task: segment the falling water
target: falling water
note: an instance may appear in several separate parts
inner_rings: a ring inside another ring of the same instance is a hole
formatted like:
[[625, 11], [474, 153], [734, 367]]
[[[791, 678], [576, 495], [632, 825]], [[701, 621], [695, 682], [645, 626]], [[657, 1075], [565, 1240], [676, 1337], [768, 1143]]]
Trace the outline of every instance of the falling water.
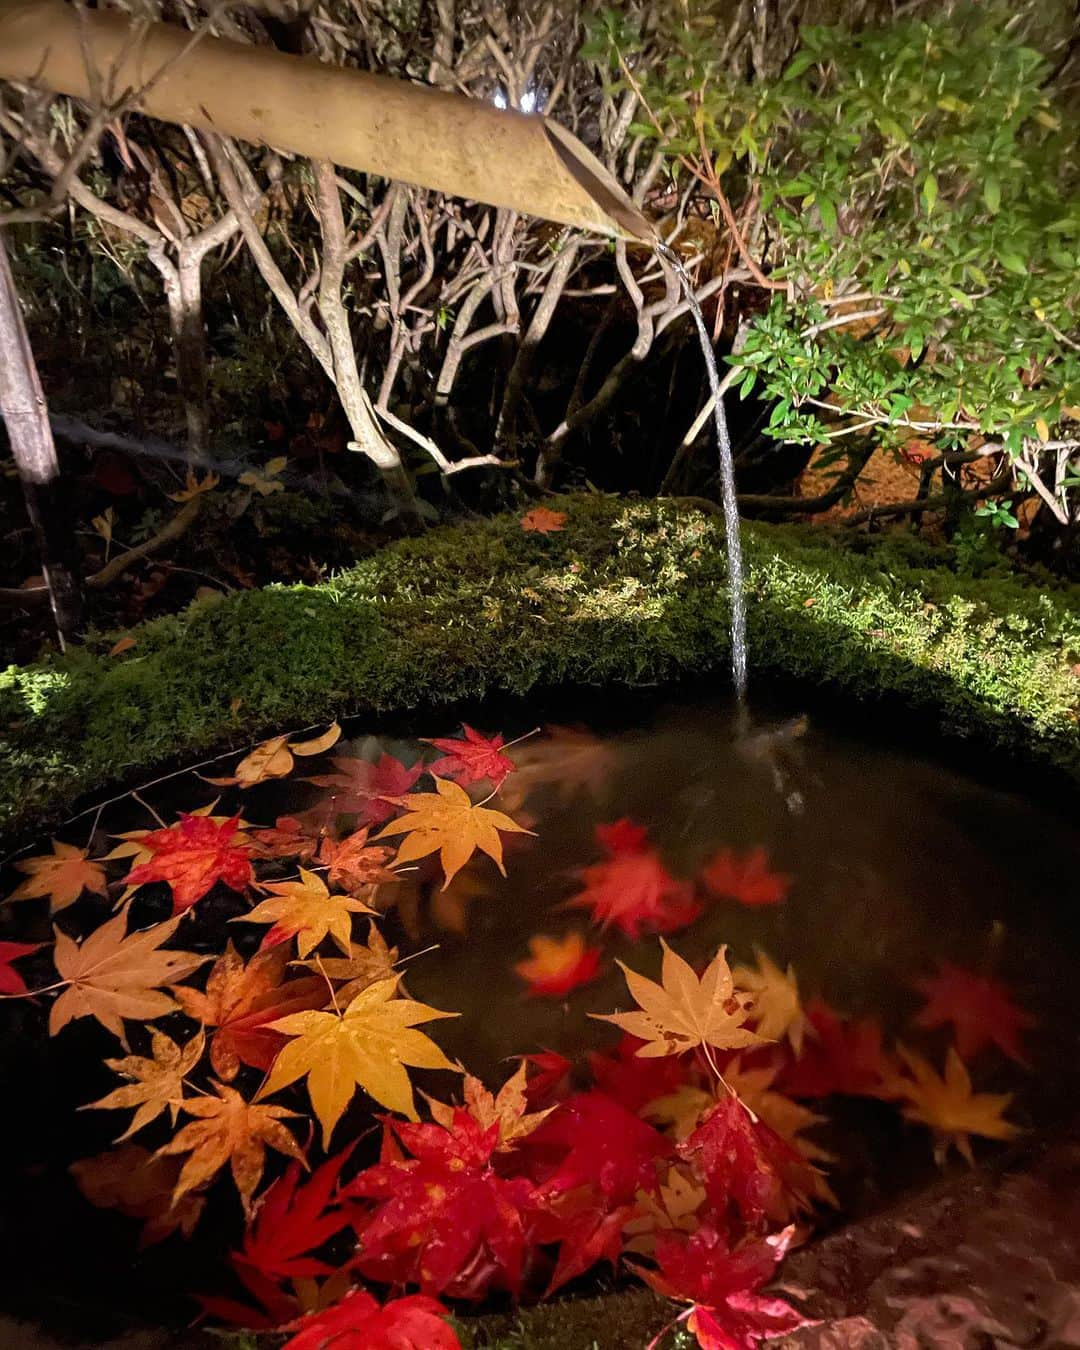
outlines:
[[732, 452], [715, 353], [690, 279], [680, 259], [666, 244], [658, 243], [655, 251], [675, 268], [697, 328], [714, 405], [714, 417], [720, 462], [722, 497], [725, 527], [730, 599], [730, 620], [733, 674], [736, 693], [741, 706], [745, 701], [747, 682], [746, 617], [743, 562]]

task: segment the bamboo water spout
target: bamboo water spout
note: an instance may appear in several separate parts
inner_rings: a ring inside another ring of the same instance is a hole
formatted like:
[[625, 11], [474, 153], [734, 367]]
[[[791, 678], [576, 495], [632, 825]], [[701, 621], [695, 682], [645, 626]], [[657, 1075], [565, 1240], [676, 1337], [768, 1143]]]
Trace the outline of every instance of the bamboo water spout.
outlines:
[[0, 0], [0, 78], [35, 84], [83, 99], [92, 99], [96, 74], [109, 98], [144, 89], [137, 104], [148, 116], [230, 136], [609, 235], [655, 242], [653, 229], [610, 173], [573, 135], [545, 117], [504, 110], [466, 96], [216, 37], [193, 38], [190, 32], [172, 24], [137, 22], [117, 11], [87, 10], [82, 17], [63, 0]]

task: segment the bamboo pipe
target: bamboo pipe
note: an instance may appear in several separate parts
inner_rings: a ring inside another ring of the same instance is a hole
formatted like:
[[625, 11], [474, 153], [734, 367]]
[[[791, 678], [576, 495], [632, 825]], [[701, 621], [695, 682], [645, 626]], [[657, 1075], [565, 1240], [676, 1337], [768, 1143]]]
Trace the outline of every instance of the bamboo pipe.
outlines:
[[143, 91], [136, 105], [149, 116], [261, 144], [608, 235], [655, 242], [654, 230], [605, 167], [571, 133], [544, 117], [503, 110], [465, 96], [211, 36], [193, 41], [189, 31], [166, 23], [137, 23], [118, 11], [85, 10], [84, 23], [65, 0], [0, 0], [0, 78], [34, 84], [85, 100], [93, 98], [88, 56], [110, 101], [129, 91]]

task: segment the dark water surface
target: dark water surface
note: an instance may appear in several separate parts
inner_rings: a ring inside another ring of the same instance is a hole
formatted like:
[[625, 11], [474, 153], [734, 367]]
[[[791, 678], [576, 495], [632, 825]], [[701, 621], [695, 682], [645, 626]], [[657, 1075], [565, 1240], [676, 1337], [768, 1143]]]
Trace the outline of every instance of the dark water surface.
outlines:
[[[628, 999], [614, 957], [656, 977], [660, 943], [603, 934], [604, 977], [561, 1000], [527, 999], [513, 965], [526, 956], [529, 936], [589, 929], [587, 913], [560, 908], [578, 888], [573, 873], [602, 856], [593, 836], [596, 824], [627, 816], [644, 825], [672, 874], [691, 878], [718, 849], [766, 848], [773, 869], [794, 878], [786, 904], [755, 908], [720, 901], [670, 943], [691, 960], [707, 959], [724, 942], [733, 961], [752, 963], [755, 945], [797, 973], [803, 999], [821, 996], [842, 1013], [875, 1016], [941, 1067], [947, 1035], [911, 1032], [907, 1022], [922, 1004], [913, 983], [943, 960], [996, 976], [1039, 1024], [1025, 1036], [1026, 1071], [990, 1051], [973, 1074], [977, 1090], [1015, 1092], [1009, 1116], [1028, 1133], [1011, 1151], [1018, 1154], [1068, 1123], [1076, 1113], [1080, 1083], [1080, 827], [1034, 800], [980, 782], [913, 743], [841, 732], [819, 717], [799, 736], [747, 748], [736, 739], [734, 708], [714, 700], [658, 694], [652, 699], [595, 698], [551, 719], [592, 723], [609, 753], [609, 769], [594, 790], [556, 781], [540, 785], [514, 807], [538, 835], [507, 850], [507, 879], [482, 857], [446, 898], [435, 881], [405, 887], [403, 903], [388, 912], [382, 931], [406, 952], [437, 946], [406, 965], [410, 996], [462, 1015], [428, 1028], [446, 1051], [494, 1088], [512, 1071], [511, 1057], [546, 1048], [577, 1059], [618, 1039], [586, 1014], [628, 1008]], [[127, 1125], [127, 1112], [74, 1112], [117, 1085], [100, 1060], [122, 1052], [84, 1020], [50, 1043], [42, 1032], [43, 1012], [29, 1002], [0, 1004], [5, 1186], [0, 1189], [0, 1310], [32, 1314], [91, 1335], [124, 1324], [126, 1314], [168, 1320], [185, 1316], [179, 1290], [207, 1287], [214, 1264], [235, 1242], [237, 1217], [230, 1196], [211, 1204], [194, 1242], [134, 1253], [135, 1222], [88, 1208], [65, 1173], [71, 1160], [102, 1150]], [[871, 1211], [935, 1177], [929, 1134], [880, 1102], [833, 1100], [821, 1109], [831, 1120], [813, 1136], [839, 1159], [831, 1174], [846, 1217]], [[189, 773], [143, 794], [165, 819], [221, 797], [218, 813], [238, 810], [259, 826], [310, 807], [326, 794], [296, 779], [224, 793]], [[248, 905], [219, 886], [178, 935], [188, 950], [221, 950], [221, 925]], [[369, 725], [348, 730], [332, 755], [389, 753], [411, 763], [421, 748], [398, 727], [375, 742]], [[0, 939], [35, 942], [49, 936], [42, 901], [0, 909]], [[479, 729], [513, 739], [539, 721], [535, 708], [510, 705], [468, 716]], [[101, 815], [96, 852], [108, 851], [108, 834], [155, 825], [139, 803], [128, 798]], [[141, 894], [142, 923], [169, 913], [153, 886]], [[458, 724], [435, 718], [408, 727], [412, 735], [452, 735]], [[19, 965], [32, 986], [49, 981], [46, 954]], [[263, 929], [230, 926], [245, 952], [257, 945]], [[58, 837], [83, 844], [93, 818], [86, 816]], [[176, 1015], [158, 1025], [179, 1039], [189, 1025]], [[1003, 1146], [976, 1144], [977, 1156], [999, 1157]], [[799, 709], [770, 708], [766, 726]], [[453, 1084], [444, 1074], [432, 1090], [446, 1092]], [[323, 760], [296, 771], [328, 771]], [[20, 878], [4, 877], [4, 895]]]

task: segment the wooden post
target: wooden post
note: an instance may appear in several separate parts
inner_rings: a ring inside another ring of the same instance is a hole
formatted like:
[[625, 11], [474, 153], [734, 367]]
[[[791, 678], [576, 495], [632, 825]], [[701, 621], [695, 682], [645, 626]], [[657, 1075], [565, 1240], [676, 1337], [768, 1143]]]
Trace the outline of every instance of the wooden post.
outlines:
[[48, 418], [47, 408], [13, 280], [3, 238], [0, 231], [0, 410], [5, 422], [39, 550], [41, 562], [62, 650], [77, 635], [82, 615], [82, 602], [74, 567], [76, 559], [75, 532], [63, 502], [59, 464]]

